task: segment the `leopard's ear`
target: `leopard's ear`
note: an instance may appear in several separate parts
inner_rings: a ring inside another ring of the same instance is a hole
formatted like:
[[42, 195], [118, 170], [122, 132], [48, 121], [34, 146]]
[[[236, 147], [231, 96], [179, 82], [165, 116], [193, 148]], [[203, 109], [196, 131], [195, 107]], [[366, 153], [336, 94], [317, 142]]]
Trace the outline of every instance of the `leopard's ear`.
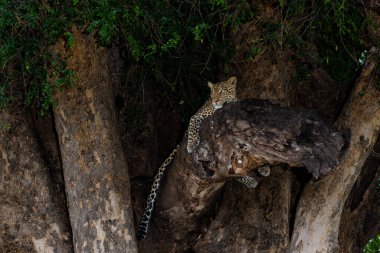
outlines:
[[236, 86], [237, 80], [237, 78], [233, 76], [234, 77], [230, 77], [227, 82], [231, 84]]
[[211, 89], [213, 89], [214, 85], [213, 83], [209, 82], [208, 83], [208, 87]]

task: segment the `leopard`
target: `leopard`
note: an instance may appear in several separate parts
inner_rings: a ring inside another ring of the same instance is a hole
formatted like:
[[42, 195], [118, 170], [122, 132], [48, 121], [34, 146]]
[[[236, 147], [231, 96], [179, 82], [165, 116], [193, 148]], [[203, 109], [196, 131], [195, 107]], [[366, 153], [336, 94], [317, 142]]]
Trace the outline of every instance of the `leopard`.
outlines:
[[[191, 154], [200, 142], [200, 137], [199, 132], [202, 121], [216, 112], [214, 111], [221, 109], [226, 104], [238, 101], [236, 94], [237, 77], [230, 77], [228, 80], [217, 83], [208, 82], [208, 86], [210, 90], [210, 97], [198, 111], [191, 117], [187, 131], [187, 139], [186, 148], [187, 152]], [[158, 171], [153, 180], [152, 187], [147, 199], [146, 206], [139, 224], [137, 238], [139, 241], [143, 240], [146, 236], [157, 198], [158, 191], [163, 177], [168, 167], [174, 158], [179, 148], [178, 144], [158, 169]], [[254, 177], [243, 175], [235, 178], [236, 181], [243, 184], [249, 188], [255, 188], [258, 183]], [[266, 169], [257, 171], [264, 176], [269, 176], [270, 172]]]
[[226, 104], [233, 102], [238, 101], [236, 94], [236, 85], [237, 81], [236, 77], [231, 77], [226, 81], [215, 84], [208, 82], [208, 86], [210, 89], [210, 97], [198, 111], [191, 118], [189, 124], [188, 129], [187, 152], [192, 153], [195, 147], [199, 144], [200, 140], [199, 132], [200, 126], [203, 120], [208, 117], [214, 114], [215, 111], [222, 108]]

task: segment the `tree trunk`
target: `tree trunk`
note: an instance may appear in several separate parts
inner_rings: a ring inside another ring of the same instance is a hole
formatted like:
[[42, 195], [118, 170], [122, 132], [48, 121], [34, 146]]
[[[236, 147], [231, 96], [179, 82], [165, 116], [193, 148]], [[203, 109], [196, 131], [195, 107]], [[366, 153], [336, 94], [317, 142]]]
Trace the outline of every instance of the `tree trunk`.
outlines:
[[341, 216], [339, 234], [339, 252], [343, 253], [348, 252], [361, 252], [364, 245], [371, 239], [379, 233], [380, 221], [380, 193], [379, 189], [380, 167], [380, 141], [379, 137], [371, 156], [365, 163], [360, 176], [353, 187], [347, 200]]
[[[256, 189], [248, 189], [236, 183], [227, 183], [222, 197], [220, 210], [204, 236], [198, 240], [195, 246], [197, 251], [216, 250], [215, 246], [219, 244], [229, 251], [234, 251], [233, 247], [236, 246], [243, 251], [245, 247], [256, 252], [282, 252], [288, 247], [290, 239], [289, 230], [292, 217], [291, 212], [294, 195], [298, 195], [296, 190], [297, 181], [293, 175], [284, 165], [279, 165], [272, 169], [271, 176], [267, 178], [263, 178]], [[246, 41], [255, 25], [255, 21], [244, 25], [234, 38], [234, 42], [239, 48], [232, 61], [231, 67], [233, 72], [238, 78], [238, 99], [268, 99], [273, 102], [286, 106], [290, 105], [292, 96], [289, 87], [294, 70], [294, 65], [289, 54], [278, 55], [277, 60], [273, 63], [273, 51], [268, 51], [250, 61], [246, 60], [246, 50], [249, 50]], [[233, 226], [236, 231], [245, 231], [237, 236], [231, 236], [227, 233], [219, 233], [220, 224], [226, 224]], [[215, 232], [220, 235], [217, 237], [211, 238]], [[280, 176], [280, 181], [274, 180]], [[245, 232], [249, 229], [249, 233]]]
[[71, 230], [66, 210], [64, 192], [56, 184], [51, 175], [60, 176], [60, 164], [51, 165], [42, 154], [38, 139], [29, 116], [20, 105], [11, 110], [0, 112], [1, 121], [0, 132], [0, 251], [5, 253], [12, 252], [27, 253], [31, 252], [44, 253], [51, 253], [56, 252], [69, 253], [73, 252]]
[[[295, 225], [290, 248], [291, 252], [337, 252], [339, 248], [338, 239], [341, 214], [346, 200], [362, 168], [364, 163], [371, 152], [378, 136], [380, 125], [380, 106], [379, 102], [380, 92], [375, 86], [373, 80], [374, 72], [376, 64], [374, 60], [374, 55], [370, 55], [347, 104], [337, 122], [337, 127], [349, 129], [351, 137], [342, 163], [335, 172], [318, 182], [310, 182], [306, 187], [302, 195], [297, 212]], [[374, 54], [376, 50], [372, 49], [372, 53]]]
[[[254, 176], [254, 170], [263, 165], [273, 165], [285, 163], [295, 166], [306, 166], [316, 179], [323, 176], [335, 167], [340, 158], [344, 142], [341, 134], [315, 114], [301, 109], [289, 109], [274, 105], [264, 101], [255, 101], [248, 100], [228, 105], [203, 122], [200, 133], [201, 141], [192, 154], [186, 153], [185, 144], [181, 146], [174, 163], [168, 174], [167, 183], [163, 184], [162, 191], [158, 203], [159, 221], [156, 221], [158, 232], [153, 240], [145, 242], [149, 245], [154, 242], [161, 244], [162, 237], [167, 244], [165, 251], [184, 251], [189, 250], [190, 246], [201, 234], [200, 228], [207, 225], [203, 219], [208, 219], [225, 181], [241, 175], [249, 175]], [[236, 234], [236, 223], [222, 227], [218, 226], [216, 230], [223, 229], [225, 235]], [[244, 238], [252, 237], [253, 230], [249, 229], [243, 220], [240, 224], [245, 230]], [[230, 245], [226, 249], [238, 249], [246, 245]], [[162, 253], [162, 246], [157, 246], [156, 251]], [[210, 241], [206, 244], [216, 244], [216, 242]], [[249, 251], [255, 249], [248, 246]], [[203, 248], [205, 253], [209, 248]], [[279, 175], [286, 173], [282, 171]], [[212, 249], [216, 247], [209, 245]], [[223, 237], [223, 233], [218, 236]]]
[[[202, 141], [191, 155], [185, 149], [186, 136], [162, 186], [155, 214], [146, 240], [136, 244], [131, 197], [138, 198], [139, 194], [130, 197], [130, 185], [125, 152], [121, 145], [114, 99], [116, 90], [120, 90], [122, 62], [116, 50], [97, 47], [93, 37], [74, 29], [75, 47], [66, 51], [63, 39], [52, 51], [68, 57], [69, 67], [77, 72], [76, 86], [56, 96], [57, 104], [52, 115], [42, 120], [26, 113], [19, 106], [11, 111], [0, 111], [0, 252], [45, 252], [259, 252], [355, 252], [359, 250], [357, 243], [347, 243], [348, 235], [358, 223], [346, 221], [361, 216], [360, 221], [371, 224], [371, 219], [360, 213], [377, 198], [366, 193], [359, 197], [368, 204], [359, 205], [351, 197], [355, 181], [358, 188], [375, 188], [379, 171], [378, 162], [372, 166], [369, 183], [363, 186], [366, 173], [361, 173], [363, 165], [372, 151], [379, 133], [380, 123], [379, 91], [375, 84], [375, 58], [369, 58], [344, 109], [334, 127], [315, 113], [301, 109], [288, 109], [263, 101], [246, 100], [230, 104], [203, 122], [200, 134]], [[310, 107], [314, 106], [331, 119], [335, 118], [344, 100], [344, 93], [334, 103], [329, 86], [333, 81], [321, 68], [314, 69], [310, 75], [316, 77], [324, 76], [325, 85], [319, 92], [330, 102], [320, 103], [321, 97], [316, 96], [302, 100], [297, 92], [306, 87], [293, 87], [291, 82], [295, 69], [290, 56], [285, 53], [277, 57], [273, 51], [267, 50], [252, 61], [241, 64], [246, 58], [245, 53], [234, 57], [233, 71], [238, 77], [238, 98], [264, 98], [285, 105], [305, 105], [310, 100]], [[248, 175], [258, 178], [259, 186], [250, 190], [232, 179], [242, 175]], [[273, 172], [269, 178], [260, 178], [256, 171], [259, 167], [270, 165]], [[135, 168], [153, 158], [147, 151], [145, 158], [137, 155], [133, 161]], [[151, 115], [151, 132], [157, 130], [154, 125], [156, 118]], [[235, 41], [245, 40], [244, 28]], [[314, 178], [305, 176], [304, 166]], [[133, 171], [137, 177], [145, 174], [141, 171]], [[350, 214], [347, 210], [356, 206], [360, 206]], [[168, 136], [174, 140], [176, 135], [169, 131]], [[143, 144], [155, 151], [150, 142]], [[306, 177], [301, 183], [294, 177]], [[291, 172], [288, 165], [296, 167]]]
[[[215, 218], [211, 223], [207, 231], [194, 246], [195, 252], [220, 252], [221, 248], [225, 252], [283, 252], [288, 246], [291, 190], [291, 172], [281, 166], [276, 166], [272, 168], [271, 176], [261, 181], [257, 188], [253, 189], [249, 189], [237, 182], [228, 182], [223, 193], [223, 200]], [[287, 203], [283, 200], [289, 200]]]
[[[73, 237], [73, 241], [75, 252], [133, 252], [137, 252], [131, 207], [129, 179], [126, 161], [121, 146], [112, 90], [114, 84], [120, 82], [114, 69], [118, 59], [110, 56], [105, 49], [97, 48], [95, 41], [92, 36], [84, 36], [78, 30], [74, 30], [76, 40], [75, 47], [69, 52], [73, 54], [68, 61], [69, 66], [77, 72], [77, 82], [75, 87], [67, 90], [56, 97], [57, 105], [54, 109], [55, 121], [59, 142], [64, 173], [64, 178]], [[61, 43], [55, 50], [66, 55]]]

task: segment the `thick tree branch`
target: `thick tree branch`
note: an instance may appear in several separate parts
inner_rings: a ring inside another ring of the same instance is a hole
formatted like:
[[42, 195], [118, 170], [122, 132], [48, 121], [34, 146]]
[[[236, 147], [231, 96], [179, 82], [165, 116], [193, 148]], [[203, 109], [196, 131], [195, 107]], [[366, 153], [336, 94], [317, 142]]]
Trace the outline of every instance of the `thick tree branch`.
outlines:
[[370, 153], [375, 143], [379, 133], [380, 125], [380, 102], [379, 104], [380, 91], [375, 87], [373, 78], [375, 73], [376, 61], [371, 56], [364, 67], [349, 101], [336, 124], [341, 128], [346, 128], [350, 129], [351, 135], [347, 152], [345, 154], [341, 164], [334, 173], [328, 176], [321, 181], [309, 183], [306, 187], [301, 198], [297, 212], [297, 217], [291, 243], [291, 252], [335, 252], [339, 249], [338, 240], [338, 236], [341, 214], [348, 195], [359, 174], [364, 163]]
[[[202, 220], [214, 206], [219, 191], [226, 180], [243, 175], [251, 175], [258, 167], [269, 164], [271, 165], [285, 163], [296, 166], [307, 166], [308, 170], [317, 178], [321, 177], [336, 167], [340, 159], [344, 142], [343, 136], [319, 116], [309, 111], [300, 109], [288, 109], [263, 101], [246, 100], [228, 105], [203, 122], [201, 129], [201, 143], [192, 154], [188, 154], [183, 143], [168, 176], [167, 181], [163, 186], [158, 203], [159, 218], [155, 222], [161, 234], [167, 234], [174, 239], [173, 249], [187, 249], [190, 235], [194, 239], [199, 235], [199, 230], [202, 225]], [[154, 242], [159, 244], [159, 238], [155, 238]]]
[[[290, 109], [278, 106], [265, 101], [257, 101], [248, 100], [238, 103], [227, 105], [223, 111], [217, 112], [213, 118], [205, 122], [201, 134], [204, 140], [195, 151], [194, 162], [198, 171], [206, 168], [215, 172], [214, 179], [222, 179], [238, 175], [248, 174], [250, 170], [268, 164], [286, 163], [292, 166], [306, 166], [316, 179], [324, 175], [337, 165], [344, 143], [342, 134], [333, 129], [330, 125], [319, 116], [311, 111], [300, 109]], [[244, 162], [239, 165], [239, 159]]]

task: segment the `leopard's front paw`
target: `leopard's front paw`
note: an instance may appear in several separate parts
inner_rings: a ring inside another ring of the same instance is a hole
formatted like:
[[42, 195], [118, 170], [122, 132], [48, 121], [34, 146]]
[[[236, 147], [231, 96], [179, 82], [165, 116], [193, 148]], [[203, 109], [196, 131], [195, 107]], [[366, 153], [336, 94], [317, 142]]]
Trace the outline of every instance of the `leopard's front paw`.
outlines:
[[269, 166], [263, 166], [258, 168], [258, 173], [263, 176], [266, 177], [270, 175], [271, 170]]

